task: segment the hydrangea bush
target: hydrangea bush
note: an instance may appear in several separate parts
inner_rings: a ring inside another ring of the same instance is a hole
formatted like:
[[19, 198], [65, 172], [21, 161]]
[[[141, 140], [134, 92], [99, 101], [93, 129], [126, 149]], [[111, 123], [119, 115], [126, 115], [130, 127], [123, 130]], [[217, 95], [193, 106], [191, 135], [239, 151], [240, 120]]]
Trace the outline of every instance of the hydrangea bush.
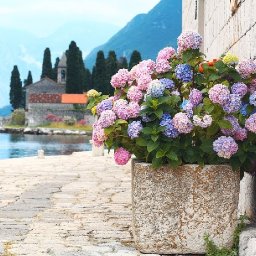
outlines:
[[202, 38], [197, 32], [184, 32], [178, 38], [178, 50], [168, 47], [160, 51], [155, 62], [151, 60], [144, 60], [129, 71], [125, 69], [121, 69], [112, 77], [111, 84], [116, 89], [113, 97], [102, 95], [94, 90], [88, 91], [89, 101], [88, 107], [99, 117], [94, 125], [93, 136], [93, 143], [98, 146], [105, 144], [109, 149], [114, 148], [114, 156], [116, 163], [122, 165], [127, 163], [133, 154], [140, 160], [151, 163], [156, 168], [168, 164], [173, 167], [185, 164], [231, 164], [234, 169], [239, 169], [250, 172], [255, 167], [256, 151], [256, 62], [252, 60], [244, 60], [239, 62], [238, 58], [230, 53], [207, 62], [199, 49], [202, 43]]

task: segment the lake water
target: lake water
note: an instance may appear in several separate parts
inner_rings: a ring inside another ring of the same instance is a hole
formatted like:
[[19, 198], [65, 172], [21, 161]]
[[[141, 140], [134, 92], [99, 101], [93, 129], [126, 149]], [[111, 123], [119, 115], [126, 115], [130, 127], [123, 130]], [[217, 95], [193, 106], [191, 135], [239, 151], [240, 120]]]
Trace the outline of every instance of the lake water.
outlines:
[[0, 159], [15, 158], [19, 157], [36, 156], [39, 149], [43, 149], [45, 151], [45, 155], [66, 155], [81, 151], [87, 151], [91, 150], [91, 146], [89, 142], [90, 138], [86, 136], [58, 135], [30, 135], [12, 134], [8, 134], [2, 133], [0, 136]]

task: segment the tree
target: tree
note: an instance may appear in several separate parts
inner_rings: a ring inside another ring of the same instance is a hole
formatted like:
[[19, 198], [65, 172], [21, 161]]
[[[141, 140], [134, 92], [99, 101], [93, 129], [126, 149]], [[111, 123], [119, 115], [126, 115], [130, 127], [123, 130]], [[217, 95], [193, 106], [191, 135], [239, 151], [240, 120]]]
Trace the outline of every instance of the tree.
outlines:
[[115, 51], [109, 51], [108, 58], [107, 56], [106, 63], [106, 78], [108, 93], [109, 94], [113, 95], [114, 91], [114, 89], [111, 85], [110, 82], [112, 77], [118, 70], [117, 60]]
[[49, 48], [46, 48], [44, 52], [43, 62], [42, 67], [42, 71], [41, 78], [46, 78], [44, 77], [52, 78], [52, 68], [51, 57], [51, 53]]
[[118, 70], [121, 69], [127, 69], [128, 67], [128, 63], [126, 57], [120, 57], [118, 61]]
[[58, 68], [58, 66], [60, 59], [58, 56], [55, 61], [54, 68], [52, 70], [52, 80], [53, 80], [57, 82]]
[[69, 93], [73, 93], [77, 94], [82, 93], [85, 89], [85, 69], [82, 56], [82, 53], [79, 48], [74, 41], [72, 41], [69, 46], [69, 48], [66, 53], [67, 57], [67, 69], [66, 92]]
[[33, 80], [31, 71], [29, 71], [28, 74], [27, 79], [25, 79], [23, 83], [24, 84], [24, 88], [25, 87], [33, 83]]
[[86, 68], [85, 71], [85, 90], [87, 91], [92, 88], [92, 75], [89, 69]]
[[94, 83], [94, 89], [95, 89], [103, 93], [104, 94], [108, 94], [108, 91], [106, 79], [106, 66], [104, 52], [102, 51], [98, 51], [96, 59], [95, 67], [95, 71], [93, 85]]
[[136, 50], [134, 50], [131, 55], [130, 61], [129, 64], [129, 70], [131, 70], [133, 66], [137, 65], [142, 60], [140, 52]]
[[22, 83], [20, 78], [20, 74], [17, 65], [15, 65], [11, 73], [10, 91], [9, 97], [10, 95], [10, 104], [12, 105], [13, 109], [19, 109], [17, 108], [21, 107], [22, 99]]

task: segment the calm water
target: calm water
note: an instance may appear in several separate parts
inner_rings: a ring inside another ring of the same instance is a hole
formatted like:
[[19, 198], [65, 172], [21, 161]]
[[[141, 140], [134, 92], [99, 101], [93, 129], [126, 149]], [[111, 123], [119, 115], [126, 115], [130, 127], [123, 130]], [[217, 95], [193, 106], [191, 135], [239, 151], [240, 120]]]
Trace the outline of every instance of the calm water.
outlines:
[[21, 157], [33, 156], [37, 155], [37, 150], [42, 149], [45, 151], [45, 155], [61, 155], [72, 154], [73, 152], [86, 151], [91, 150], [91, 146], [89, 143], [89, 137], [83, 136], [75, 136], [69, 135], [65, 136], [59, 135], [30, 135], [10, 134], [6, 134], [2, 133], [4, 134], [0, 134], [0, 159], [14, 158]]

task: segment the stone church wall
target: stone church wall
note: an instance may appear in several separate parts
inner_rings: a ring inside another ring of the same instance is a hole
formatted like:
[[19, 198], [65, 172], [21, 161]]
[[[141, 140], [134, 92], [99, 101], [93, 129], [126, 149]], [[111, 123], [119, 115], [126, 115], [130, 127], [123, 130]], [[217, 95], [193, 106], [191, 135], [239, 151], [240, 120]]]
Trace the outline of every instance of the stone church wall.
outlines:
[[93, 116], [89, 113], [85, 113], [81, 111], [74, 110], [73, 105], [74, 104], [67, 104], [37, 103], [30, 103], [28, 107], [28, 112], [27, 110], [26, 118], [28, 122], [28, 126], [37, 126], [42, 124], [46, 122], [46, 116], [49, 114], [53, 114], [62, 118], [66, 116], [73, 117], [74, 117], [78, 120], [84, 119], [86, 120], [88, 124], [93, 124], [94, 120]]
[[239, 56], [240, 59], [251, 58], [256, 58], [256, 49], [255, 45], [256, 39], [256, 1], [254, 0], [183, 0], [183, 22], [182, 27], [183, 31], [190, 30], [198, 31], [204, 38], [204, 44], [202, 49], [209, 59], [212, 58], [217, 57], [226, 52], [229, 51]]

